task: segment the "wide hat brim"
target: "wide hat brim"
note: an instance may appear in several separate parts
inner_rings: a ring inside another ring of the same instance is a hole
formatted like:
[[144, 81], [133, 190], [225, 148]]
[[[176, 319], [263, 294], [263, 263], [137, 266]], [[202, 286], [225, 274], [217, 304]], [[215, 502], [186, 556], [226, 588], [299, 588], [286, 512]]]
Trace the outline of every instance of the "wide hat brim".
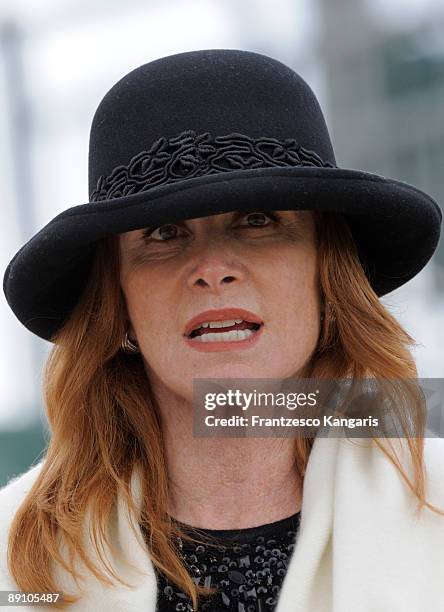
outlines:
[[309, 167], [271, 167], [227, 172], [188, 179], [151, 188], [133, 195], [74, 206], [57, 215], [17, 252], [5, 271], [3, 287], [7, 301], [17, 317], [26, 328], [43, 339], [50, 340], [70, 314], [85, 286], [97, 241], [108, 236], [141, 228], [238, 210], [306, 210], [335, 211], [343, 214], [352, 232], [363, 267], [376, 294], [382, 296], [401, 286], [415, 276], [431, 258], [439, 241], [442, 214], [437, 204], [429, 195], [409, 184], [367, 172], [337, 168]]

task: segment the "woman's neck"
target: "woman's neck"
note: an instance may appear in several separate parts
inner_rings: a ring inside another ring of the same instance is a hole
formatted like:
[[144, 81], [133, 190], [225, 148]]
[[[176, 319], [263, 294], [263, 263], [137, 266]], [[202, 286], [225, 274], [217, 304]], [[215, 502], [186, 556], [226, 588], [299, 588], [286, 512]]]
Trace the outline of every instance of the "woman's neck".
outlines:
[[193, 437], [193, 406], [184, 400], [164, 390], [155, 394], [160, 411], [166, 451], [166, 458], [170, 488], [169, 512], [175, 519], [192, 526], [210, 529], [238, 529], [258, 526], [283, 519], [299, 511], [302, 503], [302, 484], [294, 466], [295, 452], [293, 438], [259, 438]]

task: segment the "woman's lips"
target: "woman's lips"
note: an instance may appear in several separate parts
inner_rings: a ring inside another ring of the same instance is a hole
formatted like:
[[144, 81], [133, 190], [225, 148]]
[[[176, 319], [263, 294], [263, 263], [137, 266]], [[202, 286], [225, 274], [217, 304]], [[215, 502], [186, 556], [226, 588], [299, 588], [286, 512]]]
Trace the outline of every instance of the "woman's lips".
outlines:
[[253, 323], [263, 324], [263, 321], [255, 314], [250, 311], [244, 309], [227, 307], [222, 309], [213, 309], [202, 312], [192, 318], [185, 326], [184, 335], [189, 336], [193, 330], [199, 327], [202, 323], [214, 321], [226, 321], [236, 319], [241, 319]]
[[239, 323], [234, 323], [234, 325], [230, 325], [222, 327], [200, 327], [192, 331], [189, 337], [194, 338], [198, 336], [206, 336], [211, 333], [215, 333], [224, 334], [231, 331], [245, 331], [243, 330], [255, 331], [260, 328], [260, 323], [253, 323], [243, 320]]
[[[252, 335], [242, 340], [213, 340], [203, 341], [197, 337], [184, 336], [185, 342], [193, 349], [203, 352], [214, 352], [238, 350], [246, 349], [255, 346], [263, 332], [264, 326], [262, 323], [257, 330], [252, 332]], [[225, 333], [220, 331], [215, 332], [217, 328], [213, 328], [210, 333]]]

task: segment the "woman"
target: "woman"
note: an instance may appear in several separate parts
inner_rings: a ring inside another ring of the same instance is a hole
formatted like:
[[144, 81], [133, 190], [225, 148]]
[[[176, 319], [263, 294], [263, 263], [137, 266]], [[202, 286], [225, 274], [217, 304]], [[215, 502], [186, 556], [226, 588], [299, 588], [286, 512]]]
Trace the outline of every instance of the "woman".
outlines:
[[5, 294], [18, 319], [32, 332], [54, 343], [43, 381], [52, 436], [43, 460], [1, 489], [1, 589], [63, 594], [68, 610], [276, 610], [280, 612], [438, 610], [443, 608], [444, 483], [441, 475], [444, 453], [442, 439], [424, 438], [424, 420], [417, 394], [399, 415], [405, 439], [372, 439], [370, 445], [332, 437], [220, 438], [193, 436], [193, 378], [415, 379], [417, 372], [409, 348], [414, 341], [377, 299], [417, 275], [431, 257], [439, 239], [441, 212], [431, 197], [409, 185], [367, 173], [338, 168], [322, 113], [311, 89], [297, 74], [276, 60], [253, 52], [220, 49], [181, 53], [146, 64], [126, 75], [105, 95], [93, 119], [90, 143], [90, 202], [60, 213], [16, 254], [5, 273]]

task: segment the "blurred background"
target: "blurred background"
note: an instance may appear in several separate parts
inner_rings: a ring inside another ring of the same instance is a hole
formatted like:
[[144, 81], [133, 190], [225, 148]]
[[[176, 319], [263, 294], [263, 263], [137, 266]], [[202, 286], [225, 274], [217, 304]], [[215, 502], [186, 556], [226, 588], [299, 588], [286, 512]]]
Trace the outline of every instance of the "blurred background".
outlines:
[[[163, 56], [194, 49], [237, 48], [268, 54], [297, 70], [310, 84], [323, 107], [339, 166], [370, 171], [414, 184], [429, 193], [444, 207], [444, 5], [441, 0], [211, 0], [166, 0], [159, 4], [146, 0], [108, 1], [64, 0], [3, 0], [0, 6], [0, 196], [1, 200], [0, 251], [2, 276], [9, 261], [24, 242], [65, 208], [88, 202], [87, 171], [89, 129], [95, 109], [108, 89], [132, 68]], [[0, 308], [0, 486], [40, 458], [49, 437], [41, 391], [42, 366], [52, 345], [34, 336], [16, 320], [2, 292]], [[403, 287], [382, 299], [418, 343], [415, 353], [420, 377], [441, 378], [444, 374], [444, 249], [442, 245], [425, 270]]]

